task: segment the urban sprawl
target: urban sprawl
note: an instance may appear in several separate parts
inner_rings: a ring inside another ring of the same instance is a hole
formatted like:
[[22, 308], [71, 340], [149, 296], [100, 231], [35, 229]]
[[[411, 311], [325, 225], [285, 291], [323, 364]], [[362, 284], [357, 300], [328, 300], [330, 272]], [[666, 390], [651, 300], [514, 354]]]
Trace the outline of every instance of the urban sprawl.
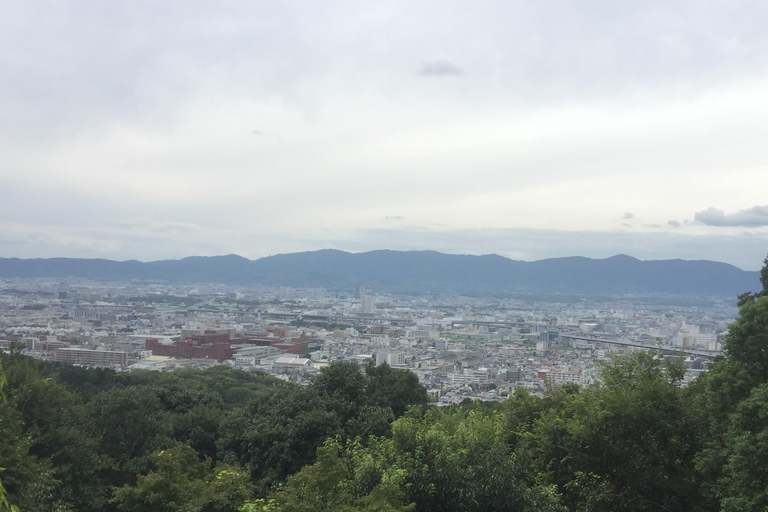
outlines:
[[247, 371], [263, 371], [286, 380], [303, 383], [332, 361], [350, 360], [365, 364], [385, 364], [415, 373], [438, 404], [452, 404], [468, 399], [501, 400], [522, 386], [535, 394], [564, 383], [588, 385], [600, 379], [600, 364], [639, 349], [684, 362], [687, 369], [682, 386], [704, 372], [720, 351], [729, 324], [738, 314], [733, 300], [677, 297], [607, 297], [549, 296], [473, 297], [454, 295], [403, 295], [377, 293], [364, 285], [353, 291], [212, 285], [174, 285], [150, 283], [105, 283], [47, 279], [17, 280], [0, 281], [0, 349], [19, 350], [34, 357], [67, 363], [112, 368], [118, 371], [150, 370], [170, 372], [183, 367], [203, 368], [223, 364]]

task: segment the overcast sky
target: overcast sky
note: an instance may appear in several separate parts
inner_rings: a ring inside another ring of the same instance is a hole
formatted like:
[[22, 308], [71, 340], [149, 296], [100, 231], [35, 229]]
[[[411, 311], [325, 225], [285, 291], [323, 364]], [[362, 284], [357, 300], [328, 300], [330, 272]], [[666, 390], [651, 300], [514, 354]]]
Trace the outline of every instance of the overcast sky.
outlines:
[[525, 260], [574, 255], [606, 257], [623, 252], [642, 259], [712, 259], [755, 270], [768, 252], [768, 3], [764, 1], [437, 1], [367, 2], [148, 1], [112, 2], [27, 0], [0, 4], [0, 257], [97, 257], [148, 260], [235, 253], [252, 259], [276, 253], [332, 248], [356, 252], [377, 249], [428, 249], [467, 254], [494, 253]]

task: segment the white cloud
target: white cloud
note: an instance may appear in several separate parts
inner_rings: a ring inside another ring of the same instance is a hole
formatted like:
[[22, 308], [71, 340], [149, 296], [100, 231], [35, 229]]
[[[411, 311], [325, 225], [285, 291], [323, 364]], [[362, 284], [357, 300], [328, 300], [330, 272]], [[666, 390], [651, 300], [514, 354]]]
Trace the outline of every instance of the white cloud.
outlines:
[[711, 207], [704, 211], [696, 212], [694, 218], [696, 222], [710, 226], [731, 227], [735, 226], [752, 227], [768, 226], [768, 206], [756, 206], [730, 214], [727, 214], [722, 210]]
[[[509, 2], [468, 6], [456, 1], [435, 6], [402, 1], [289, 4], [179, 2], [84, 5], [64, 0], [57, 9], [36, 1], [0, 5], [0, 191], [0, 217], [16, 227], [0, 241], [0, 255], [32, 255], [55, 250], [143, 259], [236, 252], [253, 257], [265, 252], [320, 248], [341, 240], [352, 245], [369, 230], [407, 223], [444, 230], [428, 240], [439, 249], [441, 235], [468, 244], [461, 250], [476, 251], [472, 237], [455, 237], [449, 233], [530, 228], [546, 232], [601, 233], [615, 229], [617, 211], [643, 221], [632, 229], [639, 235], [669, 225], [682, 235], [712, 235], [715, 231], [739, 238], [738, 226], [759, 226], [757, 210], [719, 216], [699, 211], [708, 222], [676, 223], [704, 204], [716, 204], [727, 212], [763, 202], [768, 185], [768, 51], [767, 14], [736, 3], [614, 4]], [[592, 250], [585, 246], [568, 246], [576, 255]], [[55, 232], [74, 236], [68, 246]], [[380, 238], [380, 249], [399, 239]]]

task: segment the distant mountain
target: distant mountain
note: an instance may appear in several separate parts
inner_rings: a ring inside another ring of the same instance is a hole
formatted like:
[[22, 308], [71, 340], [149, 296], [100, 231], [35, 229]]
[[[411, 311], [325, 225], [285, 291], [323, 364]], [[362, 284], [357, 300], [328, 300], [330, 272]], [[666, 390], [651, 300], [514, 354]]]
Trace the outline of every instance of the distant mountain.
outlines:
[[73, 277], [106, 281], [146, 280], [170, 282], [202, 282], [236, 284], [255, 284], [346, 289], [368, 284], [380, 291], [411, 292], [502, 293], [518, 292], [596, 294], [653, 293], [697, 295], [735, 296], [746, 291], [760, 291], [759, 272], [745, 271], [728, 264], [709, 261], [663, 260], [646, 262], [623, 254], [604, 259], [577, 257], [549, 259], [532, 262], [517, 261], [495, 255], [474, 256], [444, 254], [432, 251], [398, 251], [382, 250], [355, 254], [334, 250], [320, 251], [285, 254], [250, 260], [234, 255], [148, 262], [66, 258], [34, 259], [0, 258], [0, 278]]

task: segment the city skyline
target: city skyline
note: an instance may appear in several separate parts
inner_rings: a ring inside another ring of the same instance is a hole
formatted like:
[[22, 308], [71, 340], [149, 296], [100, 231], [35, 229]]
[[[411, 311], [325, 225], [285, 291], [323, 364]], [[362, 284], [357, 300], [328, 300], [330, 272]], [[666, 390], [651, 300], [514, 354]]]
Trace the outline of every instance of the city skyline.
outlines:
[[0, 257], [92, 257], [143, 261], [235, 253], [253, 260], [268, 255], [331, 248], [352, 252], [376, 250], [433, 250], [455, 254], [495, 254], [526, 261], [565, 256], [608, 257], [622, 253], [641, 259], [703, 259], [726, 262], [746, 270], [759, 270], [768, 249], [768, 145], [768, 36], [763, 29], [768, 13], [761, 3], [676, 2], [660, 5], [487, 2], [468, 7], [463, 3], [343, 2], [283, 5], [187, 2], [93, 5], [34, 1], [0, 7], [0, 61], [5, 79], [0, 87], [0, 191]]

